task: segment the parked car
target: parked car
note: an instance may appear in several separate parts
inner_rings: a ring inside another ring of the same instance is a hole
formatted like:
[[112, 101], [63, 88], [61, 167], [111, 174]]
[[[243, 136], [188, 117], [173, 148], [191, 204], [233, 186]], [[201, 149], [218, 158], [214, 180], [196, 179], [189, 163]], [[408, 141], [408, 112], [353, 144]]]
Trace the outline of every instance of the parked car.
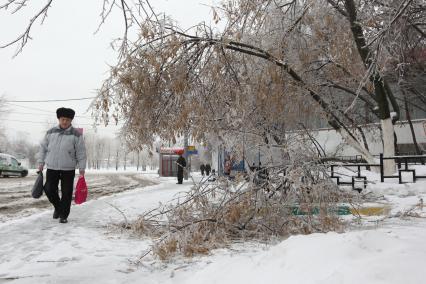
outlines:
[[8, 154], [0, 153], [0, 176], [6, 177], [13, 176], [24, 177], [28, 175], [28, 169], [22, 166], [20, 162], [13, 156]]

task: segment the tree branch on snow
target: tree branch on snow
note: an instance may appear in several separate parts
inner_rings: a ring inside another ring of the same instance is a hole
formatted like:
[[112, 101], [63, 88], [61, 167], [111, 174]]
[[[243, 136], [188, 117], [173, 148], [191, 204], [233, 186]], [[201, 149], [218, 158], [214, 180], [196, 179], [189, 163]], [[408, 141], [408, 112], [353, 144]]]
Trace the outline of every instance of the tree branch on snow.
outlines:
[[[226, 246], [230, 241], [237, 239], [267, 240], [273, 237], [285, 237], [295, 234], [303, 234], [315, 232], [326, 232], [332, 230], [341, 230], [344, 226], [337, 216], [336, 206], [340, 202], [356, 203], [352, 195], [341, 192], [321, 174], [324, 169], [307, 155], [296, 154], [299, 163], [294, 161], [284, 169], [282, 165], [275, 167], [268, 167], [269, 173], [269, 180], [257, 184], [252, 182], [248, 183], [239, 177], [233, 182], [220, 178], [216, 183], [204, 183], [193, 187], [187, 194], [174, 199], [170, 204], [161, 205], [157, 208], [146, 213], [132, 223], [130, 227], [132, 232], [155, 238], [153, 246], [138, 259], [138, 263], [150, 254], [164, 261], [179, 254], [190, 256], [207, 253], [213, 249]], [[307, 215], [294, 215], [295, 209], [307, 212]]]

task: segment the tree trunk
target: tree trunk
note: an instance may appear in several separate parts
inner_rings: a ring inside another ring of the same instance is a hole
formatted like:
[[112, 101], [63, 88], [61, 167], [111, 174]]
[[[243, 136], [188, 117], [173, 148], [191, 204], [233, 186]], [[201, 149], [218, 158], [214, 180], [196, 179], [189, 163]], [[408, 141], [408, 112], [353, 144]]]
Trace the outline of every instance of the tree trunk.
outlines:
[[125, 151], [124, 156], [124, 170], [126, 170], [127, 158], [127, 154]]
[[108, 152], [107, 164], [107, 168], [108, 170], [110, 165], [110, 161], [111, 151], [110, 146], [109, 145]]
[[139, 170], [140, 160], [140, 155], [138, 151], [137, 153], [137, 172]]
[[[383, 144], [384, 151], [383, 153], [385, 157], [395, 155], [394, 134], [394, 129], [390, 113], [388, 98], [393, 102], [393, 95], [384, 78], [383, 79], [377, 71], [374, 71], [370, 76], [370, 80], [374, 85], [375, 100], [378, 104], [383, 136]], [[357, 8], [354, 0], [345, 0], [344, 3], [347, 14], [347, 18], [350, 24], [354, 40], [359, 54], [367, 70], [369, 70], [372, 64], [374, 64], [373, 53], [368, 46], [365, 39], [363, 29], [357, 17]], [[395, 172], [395, 160], [385, 160], [384, 167], [384, 171], [387, 176]], [[398, 108], [394, 108], [397, 113], [396, 119], [398, 116]]]
[[[394, 156], [395, 154], [394, 137], [394, 129], [391, 118], [386, 118], [388, 119], [382, 119], [381, 122], [382, 131], [383, 139], [383, 156], [386, 157]], [[396, 169], [395, 166], [395, 160], [384, 160], [384, 174], [386, 175], [390, 175], [394, 173]]]
[[117, 149], [116, 156], [116, 171], [118, 171], [119, 156], [119, 152]]

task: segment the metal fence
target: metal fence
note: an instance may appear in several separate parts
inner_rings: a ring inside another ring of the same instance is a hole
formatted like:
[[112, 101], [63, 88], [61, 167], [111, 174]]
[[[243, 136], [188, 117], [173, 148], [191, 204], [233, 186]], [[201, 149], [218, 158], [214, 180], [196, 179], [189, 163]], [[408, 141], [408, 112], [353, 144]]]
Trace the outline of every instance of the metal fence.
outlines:
[[[360, 191], [363, 189], [355, 185], [360, 181], [365, 189], [366, 188], [367, 182], [367, 176], [362, 175], [362, 169], [370, 169], [374, 167], [380, 167], [380, 172], [381, 182], [384, 182], [385, 179], [398, 179], [399, 184], [406, 183], [402, 181], [402, 173], [407, 172], [412, 174], [413, 183], [418, 179], [422, 179], [426, 178], [426, 176], [416, 174], [416, 170], [408, 166], [415, 164], [425, 164], [426, 159], [426, 155], [419, 156], [417, 155], [395, 156], [385, 157], [381, 153], [379, 157], [380, 164], [358, 163], [349, 163], [345, 161], [348, 159], [341, 159], [342, 163], [335, 163], [326, 165], [330, 168], [330, 177], [336, 179], [337, 185], [351, 185], [353, 189]], [[342, 181], [343, 177], [336, 173], [335, 169], [340, 167], [349, 168], [356, 168], [356, 175], [350, 176], [352, 181]], [[394, 160], [397, 165], [398, 165], [397, 170], [398, 175], [384, 175], [384, 160]], [[354, 157], [358, 159], [358, 155]]]

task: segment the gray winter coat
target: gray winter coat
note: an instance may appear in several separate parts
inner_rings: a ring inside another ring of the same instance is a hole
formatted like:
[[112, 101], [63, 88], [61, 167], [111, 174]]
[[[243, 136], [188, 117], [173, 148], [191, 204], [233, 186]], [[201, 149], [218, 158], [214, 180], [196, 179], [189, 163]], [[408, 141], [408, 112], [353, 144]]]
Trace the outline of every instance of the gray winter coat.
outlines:
[[57, 170], [75, 170], [78, 165], [78, 169], [86, 169], [86, 150], [83, 137], [76, 129], [71, 126], [66, 129], [62, 129], [58, 126], [57, 126], [50, 129], [46, 134], [40, 145], [40, 149], [38, 155], [38, 163], [45, 165], [48, 169]]

